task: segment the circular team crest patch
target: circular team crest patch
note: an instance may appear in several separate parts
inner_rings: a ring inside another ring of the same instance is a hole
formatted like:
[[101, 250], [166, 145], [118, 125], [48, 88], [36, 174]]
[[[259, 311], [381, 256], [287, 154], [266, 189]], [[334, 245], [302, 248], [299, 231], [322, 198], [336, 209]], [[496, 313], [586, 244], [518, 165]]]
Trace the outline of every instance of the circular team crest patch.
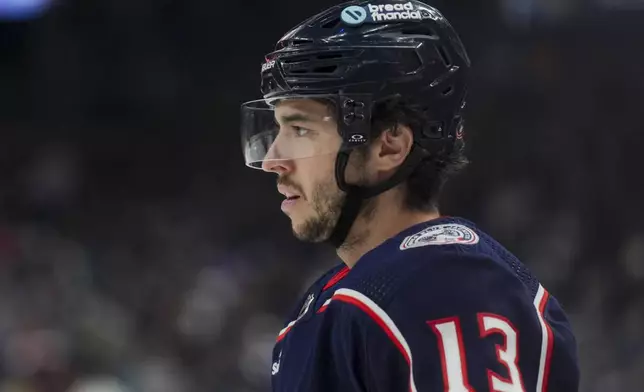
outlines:
[[451, 244], [468, 245], [473, 245], [479, 243], [479, 236], [471, 229], [463, 225], [457, 224], [443, 224], [428, 227], [421, 231], [405, 238], [400, 245], [400, 250], [432, 245], [447, 245]]

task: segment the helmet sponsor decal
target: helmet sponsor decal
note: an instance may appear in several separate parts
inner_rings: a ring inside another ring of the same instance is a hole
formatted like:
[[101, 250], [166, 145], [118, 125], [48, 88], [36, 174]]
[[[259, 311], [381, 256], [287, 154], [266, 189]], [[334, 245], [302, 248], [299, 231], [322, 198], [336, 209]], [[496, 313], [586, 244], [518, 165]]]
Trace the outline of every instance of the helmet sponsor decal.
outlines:
[[398, 2], [394, 3], [383, 3], [373, 4], [369, 3], [363, 6], [358, 6], [354, 5], [344, 8], [341, 13], [341, 20], [346, 24], [352, 26], [357, 26], [366, 23], [389, 23], [393, 21], [420, 21], [426, 19], [437, 19], [441, 17], [436, 11], [430, 8], [420, 7], [412, 2]]
[[262, 73], [268, 70], [273, 68], [275, 65], [275, 60], [269, 60], [264, 63], [263, 63], [261, 67], [261, 71]]
[[465, 245], [473, 245], [479, 243], [479, 237], [477, 233], [471, 229], [461, 224], [443, 224], [428, 227], [417, 233], [407, 237], [400, 243], [400, 250], [432, 245], [448, 245], [452, 244]]

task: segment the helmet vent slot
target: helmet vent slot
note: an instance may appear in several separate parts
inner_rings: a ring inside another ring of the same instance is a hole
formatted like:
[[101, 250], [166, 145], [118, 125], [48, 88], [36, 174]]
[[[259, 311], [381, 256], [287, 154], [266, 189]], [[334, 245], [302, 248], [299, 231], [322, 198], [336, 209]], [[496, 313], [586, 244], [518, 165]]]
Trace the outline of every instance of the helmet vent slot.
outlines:
[[335, 52], [337, 53], [326, 53], [317, 55], [316, 58], [319, 59], [323, 60], [328, 59], [335, 59], [344, 57], [344, 55], [343, 53], [339, 53]]
[[304, 45], [312, 44], [314, 42], [312, 39], [294, 38], [293, 39], [283, 40], [277, 43], [276, 48], [276, 50], [280, 50], [289, 47], [296, 47]]
[[438, 37], [434, 30], [426, 26], [411, 26], [409, 27], [404, 27], [400, 30], [400, 34], [406, 36], [412, 36], [415, 38], [438, 39]]
[[337, 26], [340, 22], [340, 17], [333, 17], [335, 18], [330, 18], [329, 20], [322, 22], [321, 27], [322, 28], [327, 29], [331, 29]]
[[292, 46], [297, 46], [309, 44], [313, 43], [313, 40], [309, 39], [294, 39], [289, 42], [289, 46], [294, 47]]
[[441, 59], [446, 67], [450, 67], [452, 65], [451, 60], [447, 52], [443, 46], [439, 45], [437, 47], [437, 51]]
[[311, 68], [302, 68], [290, 70], [288, 73], [291, 74], [299, 74], [297, 75], [306, 74], [329, 74], [334, 72], [338, 69], [338, 65], [330, 65], [326, 66], [323, 66]]
[[291, 39], [286, 42], [281, 46], [283, 47], [295, 47], [309, 44], [313, 43], [313, 39], [309, 39], [295, 38], [296, 39]]

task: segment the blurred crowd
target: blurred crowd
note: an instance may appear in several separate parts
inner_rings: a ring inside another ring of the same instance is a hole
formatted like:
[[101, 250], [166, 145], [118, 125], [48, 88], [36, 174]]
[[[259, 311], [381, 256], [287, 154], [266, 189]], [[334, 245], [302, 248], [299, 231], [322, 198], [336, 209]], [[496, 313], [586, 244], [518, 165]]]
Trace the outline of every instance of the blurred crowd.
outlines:
[[[299, 243], [291, 237], [289, 223], [280, 211], [273, 178], [244, 167], [239, 143], [237, 110], [240, 102], [258, 97], [258, 63], [284, 31], [303, 18], [332, 3], [232, 2], [223, 13], [211, 2], [62, 1], [37, 20], [0, 23], [0, 228], [0, 392], [252, 392], [269, 390], [271, 348], [288, 312], [311, 281], [337, 261], [332, 249]], [[532, 269], [568, 312], [579, 341], [583, 392], [636, 391], [644, 384], [644, 189], [639, 153], [644, 147], [644, 131], [639, 112], [644, 93], [641, 11], [575, 11], [571, 1], [536, 9], [533, 1], [506, 1], [488, 7], [489, 2], [440, 2], [465, 42], [475, 65], [467, 125], [471, 167], [449, 185], [442, 201], [443, 213], [468, 217], [503, 243]], [[539, 19], [530, 10], [544, 14], [558, 17]]]

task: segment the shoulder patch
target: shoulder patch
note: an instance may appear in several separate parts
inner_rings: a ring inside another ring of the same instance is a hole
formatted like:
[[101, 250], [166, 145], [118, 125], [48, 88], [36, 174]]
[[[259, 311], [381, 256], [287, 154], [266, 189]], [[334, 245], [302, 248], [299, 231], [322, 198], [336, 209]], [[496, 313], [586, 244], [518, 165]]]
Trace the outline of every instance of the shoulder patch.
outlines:
[[407, 237], [400, 243], [400, 250], [404, 250], [419, 247], [431, 245], [447, 245], [451, 244], [472, 245], [479, 243], [479, 237], [475, 231], [461, 224], [442, 224], [428, 227], [417, 233]]

